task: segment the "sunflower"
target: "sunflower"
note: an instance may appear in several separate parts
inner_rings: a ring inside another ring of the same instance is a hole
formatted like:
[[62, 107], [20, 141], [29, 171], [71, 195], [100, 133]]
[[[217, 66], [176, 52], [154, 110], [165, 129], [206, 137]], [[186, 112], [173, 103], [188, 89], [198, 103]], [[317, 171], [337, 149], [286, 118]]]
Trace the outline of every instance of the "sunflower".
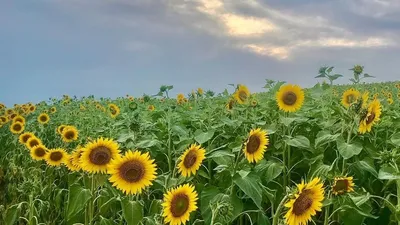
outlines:
[[200, 96], [201, 96], [205, 93], [204, 92], [202, 88], [198, 88], [197, 90], [197, 94]]
[[252, 100], [251, 103], [252, 106], [255, 107], [259, 104], [258, 103], [256, 100]]
[[152, 185], [152, 181], [156, 179], [156, 166], [153, 159], [150, 159], [149, 153], [142, 153], [138, 151], [127, 151], [123, 157], [117, 158], [112, 160], [109, 167], [110, 181], [116, 188], [122, 191], [126, 194], [133, 194], [141, 193], [143, 189], [147, 187]]
[[30, 105], [29, 108], [29, 112], [31, 112], [31, 113], [35, 111], [36, 110], [36, 106], [34, 105]]
[[276, 97], [279, 109], [284, 111], [287, 112], [294, 112], [300, 109], [303, 104], [304, 100], [304, 91], [299, 87], [301, 86], [288, 84], [289, 85], [284, 85], [280, 87], [279, 91], [277, 92]]
[[193, 144], [187, 149], [186, 149], [182, 156], [179, 158], [180, 162], [178, 165], [179, 172], [185, 177], [189, 177], [192, 173], [194, 175], [200, 167], [202, 162], [205, 158], [205, 149], [200, 147], [200, 145]]
[[41, 145], [42, 144], [41, 140], [33, 135], [33, 136], [28, 139], [26, 143], [26, 145], [30, 150], [34, 147], [38, 145]]
[[8, 118], [5, 116], [0, 116], [0, 122], [4, 124], [8, 122]]
[[29, 138], [34, 137], [36, 136], [32, 133], [30, 132], [26, 132], [22, 134], [19, 136], [19, 142], [22, 144], [26, 144], [29, 139]]
[[6, 111], [6, 115], [10, 115], [15, 113], [13, 109], [7, 109]]
[[391, 105], [392, 105], [394, 101], [393, 102], [393, 98], [387, 98], [387, 102]]
[[50, 109], [50, 113], [54, 114], [56, 111], [57, 113], [57, 111], [56, 107], [51, 107]]
[[25, 118], [20, 115], [17, 115], [17, 116], [13, 118], [13, 122], [16, 123], [14, 122], [19, 122], [23, 124], [25, 124], [26, 120], [25, 122]]
[[232, 110], [235, 103], [235, 100], [234, 99], [230, 99], [226, 105], [225, 108], [228, 110]]
[[23, 132], [25, 128], [24, 124], [23, 124], [19, 122], [13, 122], [10, 127], [10, 131], [14, 134], [19, 134]]
[[62, 134], [63, 130], [68, 126], [66, 125], [61, 125], [59, 126], [58, 126], [57, 130], [56, 130], [58, 134]]
[[239, 85], [238, 89], [236, 91], [233, 95], [234, 99], [240, 104], [242, 104], [246, 103], [250, 95], [250, 91], [248, 89], [245, 85]]
[[366, 108], [367, 106], [367, 105], [369, 98], [369, 92], [364, 92], [361, 99], [362, 99], [362, 108]]
[[117, 105], [113, 104], [109, 104], [108, 106], [109, 106], [110, 113], [112, 118], [116, 118], [120, 113], [120, 109]]
[[76, 127], [72, 126], [67, 126], [62, 130], [61, 135], [64, 142], [70, 142], [74, 141], [78, 139], [78, 133], [79, 133]]
[[153, 105], [149, 105], [148, 108], [149, 111], [154, 111], [155, 110], [155, 106]]
[[80, 167], [75, 165], [74, 162], [74, 156], [72, 155], [67, 154], [66, 158], [65, 163], [68, 169], [73, 172], [75, 171], [79, 171], [81, 169]]
[[66, 162], [68, 155], [65, 151], [66, 150], [59, 148], [55, 148], [57, 149], [53, 149], [49, 150], [47, 154], [45, 159], [46, 159], [47, 164], [51, 166], [59, 166], [64, 163]]
[[31, 159], [38, 160], [42, 160], [46, 158], [46, 155], [48, 150], [44, 145], [40, 144], [41, 145], [37, 145], [33, 147], [30, 151], [30, 156], [33, 158]]
[[16, 113], [12, 113], [14, 114], [9, 115], [9, 119], [12, 120], [19, 115]]
[[72, 163], [75, 167], [77, 167], [81, 168], [80, 161], [80, 159], [84, 150], [85, 149], [80, 146], [78, 146], [75, 151], [74, 150], [71, 154], [72, 158], [73, 158]]
[[334, 185], [333, 183], [332, 190], [333, 194], [338, 195], [351, 192], [354, 191], [353, 186], [354, 188], [353, 177], [338, 177], [334, 179]]
[[185, 98], [184, 94], [180, 93], [178, 94], [177, 95], [177, 102], [180, 102], [184, 100], [182, 99], [186, 99]]
[[286, 224], [291, 225], [305, 225], [310, 221], [312, 216], [316, 215], [316, 211], [321, 211], [322, 207], [322, 202], [324, 198], [324, 192], [323, 185], [320, 181], [320, 178], [314, 178], [311, 182], [307, 183], [302, 182], [302, 183], [297, 185], [297, 192], [294, 199], [289, 200], [285, 205], [285, 207], [289, 208], [285, 216]]
[[164, 222], [173, 225], [179, 225], [184, 224], [188, 221], [190, 217], [190, 213], [197, 209], [197, 205], [198, 195], [193, 185], [185, 184], [177, 187], [171, 190], [164, 194], [164, 199], [162, 204], [163, 208], [163, 212]]
[[343, 93], [342, 100], [342, 104], [347, 108], [349, 108], [352, 104], [356, 102], [360, 96], [360, 92], [352, 88], [348, 90], [347, 90]]
[[85, 147], [83, 151], [81, 156], [80, 161], [81, 166], [85, 171], [93, 173], [103, 173], [107, 172], [107, 168], [113, 158], [114, 159], [119, 158], [119, 145], [111, 139], [106, 139], [100, 138], [96, 140], [88, 143]]
[[370, 132], [373, 125], [377, 123], [380, 119], [382, 108], [381, 110], [381, 105], [379, 101], [380, 100], [373, 100], [368, 106], [368, 108], [364, 116], [362, 116], [359, 127], [359, 131], [362, 135], [363, 134], [367, 132]]
[[264, 156], [264, 152], [265, 152], [269, 143], [269, 138], [268, 140], [267, 132], [258, 128], [259, 129], [255, 129], [251, 130], [248, 138], [246, 143], [245, 143], [243, 151], [247, 160], [251, 163], [255, 162], [256, 163], [261, 160]]
[[50, 118], [47, 113], [41, 113], [38, 117], [37, 119], [39, 123], [43, 124], [47, 124], [49, 122]]

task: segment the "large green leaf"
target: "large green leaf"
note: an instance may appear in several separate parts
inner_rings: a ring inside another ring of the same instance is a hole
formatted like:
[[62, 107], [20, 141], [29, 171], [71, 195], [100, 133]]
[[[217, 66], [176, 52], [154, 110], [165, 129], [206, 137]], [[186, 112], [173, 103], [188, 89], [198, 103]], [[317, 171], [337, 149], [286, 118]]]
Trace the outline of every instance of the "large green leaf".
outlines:
[[393, 167], [387, 166], [380, 168], [378, 175], [378, 178], [382, 180], [395, 180], [400, 179], [400, 173], [396, 171]]
[[20, 204], [15, 204], [17, 205], [13, 205], [6, 210], [5, 216], [4, 220], [5, 224], [9, 224], [12, 225], [16, 223], [19, 216], [19, 215], [21, 208]]
[[308, 138], [304, 136], [299, 135], [299, 136], [292, 137], [288, 137], [285, 141], [288, 145], [299, 148], [309, 149], [310, 147], [310, 142]]
[[127, 225], [137, 225], [142, 221], [143, 217], [143, 209], [142, 205], [138, 202], [129, 200], [130, 199], [126, 197], [121, 200], [122, 211], [123, 213], [123, 217], [127, 223]]
[[360, 154], [363, 148], [361, 143], [357, 142], [351, 143], [346, 143], [344, 139], [341, 137], [340, 136], [337, 140], [337, 146], [340, 154], [344, 159], [348, 159], [356, 155]]
[[377, 178], [378, 176], [378, 174], [376, 170], [372, 159], [370, 158], [364, 158], [366, 159], [357, 162], [357, 165], [363, 170], [370, 172], [373, 176]]
[[67, 209], [67, 221], [71, 219], [78, 213], [84, 210], [86, 206], [91, 198], [91, 194], [89, 189], [84, 189], [81, 185], [77, 184], [74, 184], [70, 186], [69, 191]]
[[220, 194], [222, 194], [221, 193], [217, 187], [211, 186], [207, 186], [209, 187], [205, 187], [201, 193], [200, 202], [200, 208], [202, 216], [205, 221], [205, 224], [210, 224], [212, 213], [209, 205], [214, 198], [216, 196]]
[[315, 148], [317, 148], [334, 141], [337, 139], [340, 134], [330, 135], [332, 134], [327, 134], [323, 135], [315, 139]]
[[275, 162], [271, 162], [273, 163], [270, 163], [265, 174], [265, 177], [268, 182], [271, 181], [277, 177], [282, 173], [284, 167], [281, 163]]
[[199, 143], [200, 144], [202, 144], [210, 140], [214, 135], [215, 131], [214, 130], [210, 130], [206, 132], [203, 132], [199, 134], [194, 137], [195, 141]]
[[394, 145], [399, 146], [400, 146], [400, 133], [396, 133], [391, 136], [391, 141]]
[[260, 180], [259, 176], [256, 175], [252, 173], [251, 173], [244, 177], [243, 177], [238, 174], [237, 173], [234, 177], [234, 182], [245, 194], [251, 198], [258, 208], [262, 209], [261, 203], [262, 201], [262, 190], [260, 184], [259, 185]]

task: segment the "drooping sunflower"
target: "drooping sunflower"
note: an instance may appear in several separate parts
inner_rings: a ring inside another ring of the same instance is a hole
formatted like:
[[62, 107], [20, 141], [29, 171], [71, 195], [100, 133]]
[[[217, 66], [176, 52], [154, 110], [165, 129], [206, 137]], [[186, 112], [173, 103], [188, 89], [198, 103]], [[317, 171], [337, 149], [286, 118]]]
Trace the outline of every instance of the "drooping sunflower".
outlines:
[[106, 173], [109, 165], [112, 159], [120, 158], [119, 151], [119, 144], [110, 139], [98, 138], [97, 140], [90, 142], [85, 146], [80, 159], [80, 164], [83, 170], [93, 173]]
[[69, 142], [76, 141], [78, 139], [78, 135], [79, 133], [76, 127], [72, 126], [66, 126], [62, 131], [61, 135], [64, 142]]
[[369, 105], [367, 110], [364, 116], [362, 116], [359, 127], [359, 132], [362, 134], [366, 133], [371, 131], [373, 125], [377, 123], [380, 119], [382, 109], [379, 100], [373, 100]]
[[269, 143], [269, 138], [268, 140], [267, 132], [258, 128], [259, 129], [255, 129], [251, 130], [248, 138], [244, 146], [243, 151], [247, 160], [251, 163], [255, 162], [256, 163], [260, 161], [263, 157]]
[[198, 195], [193, 185], [185, 184], [172, 189], [164, 194], [164, 199], [162, 204], [163, 208], [163, 212], [164, 222], [173, 225], [178, 225], [185, 224], [190, 218], [190, 213], [197, 209], [197, 205]]
[[66, 125], [61, 125], [59, 126], [58, 126], [57, 130], [56, 130], [58, 134], [62, 134], [63, 130], [68, 126]]
[[38, 145], [41, 145], [42, 143], [42, 141], [38, 138], [34, 136], [30, 137], [26, 143], [27, 148], [31, 150], [34, 147]]
[[13, 122], [10, 127], [10, 131], [14, 134], [19, 134], [23, 132], [25, 128], [24, 124], [20, 122]]
[[31, 149], [30, 150], [30, 155], [32, 159], [37, 160], [42, 160], [46, 158], [46, 155], [48, 150], [44, 145], [40, 144], [35, 146]]
[[22, 134], [19, 136], [19, 142], [22, 144], [26, 144], [29, 139], [29, 138], [34, 137], [36, 136], [32, 133], [30, 132], [26, 132]]
[[192, 144], [189, 148], [185, 150], [185, 151], [180, 158], [179, 157], [180, 162], [178, 165], [179, 172], [185, 177], [189, 177], [192, 173], [194, 175], [200, 167], [202, 162], [205, 158], [205, 149], [200, 146], [201, 145]]
[[17, 115], [17, 116], [13, 118], [13, 122], [16, 123], [14, 122], [19, 122], [23, 124], [25, 124], [25, 118], [23, 116], [19, 115]]
[[138, 151], [127, 151], [123, 157], [114, 159], [111, 161], [108, 172], [111, 176], [109, 179], [112, 184], [118, 189], [127, 194], [131, 194], [133, 195], [138, 193], [140, 194], [145, 187], [151, 186], [153, 181], [156, 177], [156, 166], [154, 162], [154, 159], [150, 159], [149, 153], [142, 153]]
[[336, 177], [334, 180], [334, 185], [333, 183], [332, 190], [333, 194], [338, 195], [351, 192], [354, 191], [353, 186], [354, 188], [353, 177]]
[[238, 89], [236, 91], [233, 95], [234, 99], [240, 104], [242, 104], [246, 103], [250, 95], [250, 92], [248, 88], [244, 85], [239, 85]]
[[304, 100], [304, 92], [301, 88], [300, 86], [296, 85], [286, 84], [288, 85], [282, 85], [276, 95], [276, 97], [279, 109], [286, 112], [294, 112], [300, 109], [303, 104]]
[[74, 157], [73, 155], [69, 155], [69, 153], [66, 157], [65, 164], [69, 170], [73, 172], [75, 171], [79, 171], [81, 169], [80, 167], [75, 165], [74, 162]]
[[149, 111], [154, 111], [155, 110], [155, 106], [153, 105], [149, 105], [148, 108]]
[[56, 107], [51, 107], [50, 109], [50, 113], [54, 114], [54, 113], [58, 112], [57, 111]]
[[324, 190], [323, 185], [320, 181], [320, 178], [314, 178], [311, 182], [307, 183], [303, 181], [299, 184], [297, 184], [297, 192], [294, 199], [289, 200], [285, 205], [288, 209], [287, 214], [286, 212], [285, 218], [286, 224], [291, 225], [306, 225], [312, 218], [312, 216], [316, 215], [317, 211], [321, 211], [322, 207], [322, 202], [324, 198]]
[[358, 98], [360, 97], [360, 93], [359, 91], [354, 89], [355, 88], [350, 88], [352, 89], [347, 90], [343, 93], [342, 100], [342, 104], [347, 108], [349, 108], [353, 103], [357, 102]]
[[46, 155], [46, 161], [48, 165], [53, 166], [60, 166], [61, 164], [65, 164], [65, 163], [67, 159], [68, 155], [65, 150], [60, 148], [55, 148], [57, 149], [50, 149]]
[[39, 123], [43, 124], [47, 124], [49, 122], [50, 118], [48, 114], [46, 113], [41, 113], [38, 117], [37, 119]]
[[120, 109], [117, 105], [113, 104], [109, 104], [110, 113], [112, 118], [116, 118], [120, 113]]

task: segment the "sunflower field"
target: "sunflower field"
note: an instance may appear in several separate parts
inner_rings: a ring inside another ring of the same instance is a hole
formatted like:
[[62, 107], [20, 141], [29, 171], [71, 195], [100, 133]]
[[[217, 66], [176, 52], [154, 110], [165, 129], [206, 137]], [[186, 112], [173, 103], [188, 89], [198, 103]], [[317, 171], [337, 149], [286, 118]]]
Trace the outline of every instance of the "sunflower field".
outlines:
[[281, 82], [267, 82], [265, 93], [253, 93], [244, 85], [234, 86], [230, 93], [226, 91], [217, 95], [199, 88], [186, 95], [178, 94], [175, 99], [168, 96], [171, 86], [164, 87], [162, 91], [166, 96], [136, 98], [129, 96], [114, 99], [87, 97], [79, 98], [66, 96], [34, 104], [30, 103], [8, 107], [0, 104], [0, 224], [9, 225], [79, 225], [147, 225], [170, 224], [224, 225], [228, 224], [249, 225], [304, 225], [308, 224], [329, 225], [373, 225], [400, 224], [400, 82], [345, 85], [319, 84], [307, 89]]

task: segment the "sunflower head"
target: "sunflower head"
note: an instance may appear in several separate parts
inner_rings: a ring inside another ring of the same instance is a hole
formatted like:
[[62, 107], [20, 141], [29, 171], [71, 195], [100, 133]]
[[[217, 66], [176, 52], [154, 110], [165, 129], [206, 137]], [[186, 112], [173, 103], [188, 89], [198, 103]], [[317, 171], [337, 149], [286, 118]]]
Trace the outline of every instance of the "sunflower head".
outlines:
[[81, 169], [80, 167], [74, 164], [74, 156], [72, 155], [67, 154], [66, 157], [65, 163], [67, 167], [71, 172], [78, 171]]
[[19, 142], [22, 144], [26, 144], [29, 139], [30, 138], [36, 136], [32, 133], [30, 132], [26, 132], [22, 134], [19, 136]]
[[30, 156], [35, 160], [41, 160], [46, 159], [47, 152], [48, 150], [44, 145], [40, 144], [39, 144], [30, 149]]
[[14, 122], [19, 122], [23, 124], [25, 124], [25, 118], [20, 115], [17, 115], [17, 116], [13, 118], [13, 122], [16, 123]]
[[6, 111], [6, 115], [10, 115], [15, 113], [13, 109], [7, 109]]
[[66, 125], [61, 125], [59, 126], [58, 126], [57, 130], [56, 130], [58, 134], [62, 134], [63, 130], [68, 126]]
[[46, 153], [46, 158], [45, 158], [48, 165], [53, 166], [60, 166], [60, 165], [65, 163], [67, 159], [68, 155], [65, 150], [60, 148], [55, 148], [57, 149], [53, 149], [49, 150], [47, 154]]
[[279, 109], [286, 112], [294, 112], [299, 110], [303, 104], [304, 100], [304, 92], [301, 88], [301, 86], [288, 84], [289, 85], [282, 85], [277, 93], [276, 97]]
[[72, 152], [71, 155], [73, 159], [72, 158], [72, 163], [74, 166], [79, 168], [80, 169], [81, 169], [80, 160], [81, 157], [84, 150], [81, 146], [78, 146], [75, 151]]
[[381, 105], [379, 101], [380, 100], [373, 100], [368, 106], [368, 107], [367, 111], [363, 114], [360, 121], [359, 130], [360, 133], [363, 134], [371, 131], [373, 125], [377, 123], [380, 119], [382, 111]]
[[347, 108], [348, 108], [359, 99], [360, 95], [360, 92], [352, 88], [352, 89], [347, 90], [343, 93], [342, 100], [342, 104]]
[[29, 112], [31, 112], [31, 113], [35, 111], [36, 110], [36, 106], [34, 105], [30, 105], [29, 108]]
[[183, 93], [179, 93], [178, 95], [177, 93], [177, 100], [178, 102], [183, 101], [184, 98], [185, 100], [185, 97]]
[[179, 172], [185, 177], [189, 177], [192, 173], [194, 175], [200, 167], [202, 162], [205, 158], [205, 149], [200, 147], [200, 145], [193, 144], [187, 149], [186, 149], [182, 156], [179, 158], [180, 162], [178, 165]]
[[119, 158], [119, 145], [111, 139], [106, 139], [100, 138], [96, 140], [91, 142], [90, 142], [85, 146], [80, 159], [80, 164], [83, 170], [93, 173], [106, 173], [109, 165], [112, 159]]
[[251, 163], [255, 162], [256, 163], [260, 161], [263, 157], [269, 143], [269, 138], [268, 140], [267, 132], [258, 128], [259, 129], [255, 129], [251, 130], [247, 140], [244, 146], [243, 151], [247, 160]]
[[61, 135], [64, 142], [69, 142], [76, 141], [78, 138], [78, 133], [79, 133], [76, 127], [72, 126], [67, 126], [62, 130]]
[[8, 122], [8, 118], [5, 116], [0, 116], [0, 122], [4, 124]]
[[156, 166], [153, 159], [150, 159], [149, 153], [142, 153], [138, 151], [127, 151], [123, 157], [117, 158], [112, 160], [109, 166], [109, 173], [111, 176], [109, 179], [112, 184], [118, 189], [122, 191], [126, 194], [133, 194], [141, 193], [143, 189], [151, 185], [153, 181], [156, 177]]
[[393, 102], [393, 98], [387, 98], [387, 101], [389, 105], [392, 105], [394, 101]]
[[230, 111], [231, 110], [232, 110], [235, 104], [235, 100], [234, 99], [230, 99], [226, 105], [225, 108]]
[[33, 136], [31, 137], [30, 137], [26, 143], [27, 148], [31, 150], [34, 147], [38, 145], [41, 145], [42, 143], [40, 139], [34, 136]]
[[120, 109], [117, 105], [113, 104], [109, 104], [109, 106], [110, 114], [112, 118], [116, 118], [120, 113]]
[[188, 184], [185, 184], [171, 190], [164, 194], [164, 200], [162, 204], [163, 208], [163, 215], [165, 224], [169, 223], [171, 225], [179, 225], [184, 224], [188, 221], [190, 217], [190, 213], [197, 209], [197, 205], [198, 195], [193, 186]]
[[200, 96], [201, 96], [205, 93], [204, 92], [202, 88], [198, 88], [197, 90], [197, 94]]
[[49, 122], [50, 118], [48, 114], [46, 113], [41, 113], [38, 117], [37, 119], [39, 123], [43, 124], [47, 124]]
[[256, 100], [252, 100], [251, 103], [252, 106], [255, 107], [259, 104], [258, 103]]
[[19, 134], [23, 132], [25, 128], [24, 124], [20, 122], [13, 122], [10, 127], [10, 131], [14, 134]]
[[345, 194], [343, 193], [348, 193], [354, 191], [353, 186], [354, 188], [353, 177], [336, 177], [334, 180], [334, 185], [333, 183], [332, 190], [333, 194], [338, 195]]
[[234, 99], [240, 104], [242, 104], [246, 103], [250, 95], [250, 92], [248, 88], [244, 85], [239, 85], [237, 90], [236, 91], [233, 95]]
[[285, 215], [286, 224], [291, 225], [303, 225], [308, 223], [316, 213], [317, 211], [321, 211], [322, 207], [322, 202], [324, 198], [324, 191], [323, 184], [321, 183], [319, 178], [314, 178], [311, 182], [307, 183], [303, 182], [297, 185], [297, 193], [295, 194], [295, 198], [289, 200], [284, 206], [289, 209]]
[[149, 111], [154, 111], [155, 110], [155, 106], [153, 105], [149, 105], [148, 108]]

